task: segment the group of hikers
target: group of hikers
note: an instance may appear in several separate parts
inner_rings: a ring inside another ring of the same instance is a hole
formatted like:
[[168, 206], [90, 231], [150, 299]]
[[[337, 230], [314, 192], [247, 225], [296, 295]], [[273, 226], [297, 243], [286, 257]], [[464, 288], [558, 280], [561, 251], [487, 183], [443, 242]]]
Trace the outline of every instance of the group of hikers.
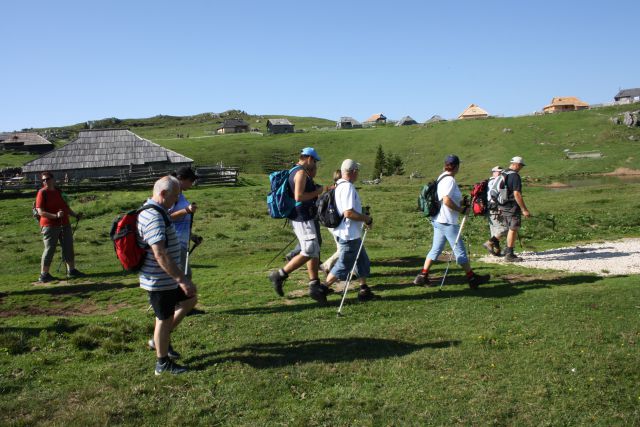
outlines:
[[[320, 304], [325, 304], [335, 282], [348, 280], [354, 272], [360, 284], [357, 299], [363, 303], [376, 297], [366, 282], [370, 272], [370, 261], [363, 243], [363, 234], [373, 226], [373, 219], [361, 199], [355, 186], [360, 170], [360, 163], [346, 158], [334, 175], [334, 183], [329, 186], [318, 185], [314, 182], [320, 157], [313, 147], [301, 149], [297, 164], [290, 171], [287, 183], [295, 204], [288, 217], [298, 242], [297, 248], [286, 256], [286, 264], [267, 275], [278, 296], [284, 296], [284, 283], [291, 273], [306, 264], [309, 280], [309, 296]], [[174, 362], [181, 356], [171, 345], [171, 334], [197, 303], [197, 288], [192, 281], [188, 261], [190, 240], [199, 245], [203, 238], [190, 233], [197, 204], [187, 201], [183, 192], [191, 187], [198, 177], [190, 167], [182, 167], [173, 174], [159, 179], [155, 182], [152, 195], [137, 212], [136, 243], [145, 250], [139, 269], [140, 286], [148, 292], [149, 302], [155, 314], [154, 333], [148, 344], [156, 353], [155, 375], [165, 372], [176, 374], [185, 372], [186, 368]], [[433, 228], [433, 242], [422, 269], [414, 279], [414, 284], [430, 286], [429, 270], [448, 242], [451, 246], [457, 263], [465, 270], [469, 286], [473, 289], [489, 281], [490, 276], [475, 273], [471, 268], [460, 231], [459, 216], [467, 214], [471, 203], [463, 196], [455, 178], [460, 169], [460, 159], [455, 154], [445, 157], [443, 171], [437, 181], [437, 197], [441, 204], [438, 214], [430, 218]], [[522, 157], [513, 157], [507, 170], [493, 167], [488, 191], [503, 194], [499, 204], [490, 204], [487, 213], [491, 237], [483, 246], [493, 255], [501, 256], [500, 241], [506, 233], [505, 261], [513, 262], [521, 259], [513, 253], [522, 215], [531, 216], [523, 201], [521, 180], [518, 173], [525, 165]], [[68, 216], [80, 218], [81, 214], [72, 211], [57, 188], [52, 172], [43, 172], [41, 176], [43, 187], [38, 193], [35, 205], [38, 214], [45, 247], [41, 262], [40, 282], [56, 280], [49, 272], [58, 239], [61, 243], [68, 278], [85, 276], [75, 268], [72, 231]], [[341, 219], [338, 225], [330, 229], [338, 250], [320, 266], [321, 226], [316, 215], [316, 202], [319, 196], [332, 189], [335, 200], [335, 206]], [[319, 280], [320, 269], [326, 274], [325, 281]]]

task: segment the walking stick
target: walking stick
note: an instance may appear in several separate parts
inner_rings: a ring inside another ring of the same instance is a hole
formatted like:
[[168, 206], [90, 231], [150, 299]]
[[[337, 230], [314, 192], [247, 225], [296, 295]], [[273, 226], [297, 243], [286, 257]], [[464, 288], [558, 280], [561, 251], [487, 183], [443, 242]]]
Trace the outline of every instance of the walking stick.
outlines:
[[[66, 262], [64, 256], [64, 252], [62, 244], [62, 239], [60, 240], [61, 244], [61, 259], [56, 270], [56, 273], [58, 273], [61, 267], [63, 262]], [[73, 229], [72, 230], [72, 239], [74, 235], [80, 220], [77, 216], [76, 218], [76, 222]], [[62, 238], [63, 236], [64, 230], [61, 235]]]
[[339, 317], [343, 314], [341, 312], [348, 290], [349, 286], [356, 268], [358, 259], [362, 250], [368, 229], [365, 229], [362, 238], [361, 244], [358, 251], [352, 268], [348, 277], [348, 279], [344, 289], [342, 299], [337, 313], [337, 317]]
[[449, 269], [450, 263], [452, 260], [454, 253], [455, 247], [456, 247], [459, 240], [468, 215], [465, 215], [462, 221], [454, 243], [452, 246], [452, 252], [450, 255], [445, 272], [443, 276], [442, 281], [439, 288], [439, 291], [441, 291], [447, 275]]
[[284, 247], [265, 265], [265, 268], [268, 268], [274, 260], [278, 258], [293, 242], [297, 240], [297, 236], [293, 236], [295, 237]]

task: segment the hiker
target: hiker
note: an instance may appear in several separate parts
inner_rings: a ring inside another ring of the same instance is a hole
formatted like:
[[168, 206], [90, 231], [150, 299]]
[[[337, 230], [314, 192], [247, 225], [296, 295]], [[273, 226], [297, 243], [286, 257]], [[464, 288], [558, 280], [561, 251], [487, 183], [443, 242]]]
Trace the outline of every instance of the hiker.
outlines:
[[292, 225], [295, 234], [301, 247], [301, 252], [295, 256], [283, 267], [278, 270], [272, 271], [268, 276], [278, 296], [284, 296], [283, 285], [290, 274], [301, 266], [306, 264], [309, 278], [309, 295], [316, 300], [323, 300], [320, 295], [322, 289], [318, 276], [319, 257], [320, 253], [319, 234], [314, 221], [316, 212], [315, 202], [319, 195], [329, 189], [315, 184], [309, 172], [320, 159], [315, 149], [311, 147], [306, 147], [301, 150], [298, 163], [289, 176], [288, 184], [296, 202], [294, 208], [288, 218]]
[[197, 243], [202, 241], [202, 237], [197, 235], [192, 235], [191, 232], [193, 220], [193, 216], [197, 209], [196, 203], [190, 203], [184, 195], [184, 191], [190, 189], [198, 178], [192, 168], [187, 166], [184, 166], [177, 169], [172, 175], [177, 178], [180, 184], [180, 193], [177, 201], [168, 211], [175, 228], [178, 239], [180, 243], [180, 266], [186, 275], [191, 279], [191, 268], [186, 268], [186, 262], [187, 254], [191, 240]]
[[[165, 372], [180, 374], [186, 372], [186, 368], [173, 362], [181, 356], [171, 346], [171, 334], [184, 318], [193, 308], [197, 301], [195, 284], [184, 273], [179, 264], [181, 248], [173, 223], [165, 224], [162, 213], [154, 209], [146, 209], [139, 213], [137, 223], [139, 245], [147, 247], [146, 255], [139, 274], [140, 286], [148, 292], [150, 302], [156, 317], [153, 339], [149, 343], [150, 347], [156, 350], [157, 359], [154, 374], [159, 375]], [[171, 176], [165, 176], [155, 182], [152, 197], [145, 202], [166, 210], [175, 205], [180, 194], [180, 180]]]
[[490, 239], [483, 244], [483, 247], [491, 254], [495, 256], [501, 256], [500, 239], [508, 233], [508, 228], [505, 223], [496, 200], [491, 198], [492, 190], [495, 195], [495, 187], [501, 181], [497, 179], [504, 170], [500, 166], [496, 166], [491, 169], [492, 177], [488, 179], [487, 186], [488, 204], [485, 215], [486, 215], [490, 231]]
[[522, 187], [521, 178], [519, 172], [525, 165], [523, 158], [519, 156], [511, 158], [509, 170], [503, 172], [506, 191], [506, 201], [500, 207], [501, 212], [505, 223], [508, 228], [507, 243], [504, 259], [509, 262], [519, 262], [523, 259], [514, 254], [514, 249], [516, 240], [521, 224], [521, 214], [528, 218], [531, 216], [525, 204], [522, 194]]
[[[337, 248], [333, 255], [327, 259], [320, 265], [319, 269], [328, 275], [330, 271], [338, 259], [339, 255], [340, 247], [336, 241]], [[336, 169], [333, 174], [333, 181], [335, 185], [342, 177], [342, 173], [340, 169]]]
[[[288, 262], [301, 252], [301, 246], [299, 242], [298, 242], [292, 251], [285, 255], [285, 260]], [[321, 248], [322, 243], [321, 228], [318, 219], [314, 217], [313, 219], [318, 239], [318, 243]], [[317, 164], [311, 164], [308, 170], [308, 176], [312, 179], [314, 179], [317, 173]]]
[[448, 155], [445, 159], [443, 173], [438, 177], [437, 196], [441, 204], [438, 214], [431, 218], [434, 233], [432, 246], [425, 260], [422, 271], [414, 278], [414, 285], [429, 285], [428, 274], [431, 266], [441, 253], [447, 241], [452, 248], [457, 262], [465, 270], [469, 287], [476, 290], [479, 285], [489, 282], [490, 276], [477, 274], [471, 269], [462, 236], [456, 241], [460, 227], [458, 220], [460, 212], [465, 216], [469, 208], [468, 200], [464, 199], [455, 179], [455, 175], [459, 172], [460, 160], [457, 155]]
[[78, 222], [83, 216], [70, 208], [63, 197], [60, 189], [56, 188], [54, 175], [49, 171], [45, 171], [41, 175], [42, 188], [37, 192], [35, 207], [39, 216], [39, 222], [44, 244], [44, 249], [41, 261], [41, 272], [38, 281], [46, 283], [57, 279], [50, 274], [50, 268], [55, 252], [58, 241], [61, 242], [62, 257], [67, 266], [67, 278], [76, 278], [86, 276], [76, 269], [72, 228], [69, 221], [69, 216], [74, 216]]
[[[326, 295], [330, 292], [329, 287], [338, 280], [346, 281], [355, 263], [360, 283], [360, 288], [358, 294], [358, 300], [362, 302], [372, 300], [375, 296], [365, 281], [370, 271], [370, 261], [365, 249], [362, 245], [362, 230], [364, 226], [372, 228], [373, 218], [363, 209], [360, 197], [353, 183], [357, 180], [360, 168], [360, 164], [351, 159], [347, 159], [342, 162], [341, 169], [341, 178], [336, 182], [335, 197], [337, 210], [344, 218], [338, 226], [330, 230], [338, 246], [338, 259], [328, 275], [326, 283], [322, 288], [322, 302], [326, 302]], [[359, 249], [361, 253], [356, 260]]]

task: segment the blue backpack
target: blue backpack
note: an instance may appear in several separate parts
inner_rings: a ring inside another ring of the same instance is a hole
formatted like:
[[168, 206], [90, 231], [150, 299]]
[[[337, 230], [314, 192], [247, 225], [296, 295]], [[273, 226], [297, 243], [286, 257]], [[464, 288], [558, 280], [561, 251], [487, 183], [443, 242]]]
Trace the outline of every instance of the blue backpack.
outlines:
[[270, 191], [267, 197], [267, 206], [269, 214], [273, 218], [287, 218], [295, 207], [296, 202], [291, 191], [289, 184], [289, 178], [290, 174], [300, 168], [302, 167], [298, 165], [291, 169], [273, 172], [269, 175], [270, 185]]

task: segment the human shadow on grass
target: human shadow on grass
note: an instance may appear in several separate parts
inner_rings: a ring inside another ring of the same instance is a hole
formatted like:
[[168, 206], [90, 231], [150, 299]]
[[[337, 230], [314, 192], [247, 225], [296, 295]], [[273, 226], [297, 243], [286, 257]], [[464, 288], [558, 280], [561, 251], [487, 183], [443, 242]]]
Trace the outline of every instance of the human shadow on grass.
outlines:
[[301, 341], [249, 344], [227, 350], [215, 351], [185, 360], [192, 370], [202, 370], [219, 363], [228, 362], [239, 362], [247, 364], [257, 369], [263, 369], [316, 362], [329, 363], [350, 362], [358, 360], [369, 360], [403, 356], [424, 349], [436, 349], [452, 347], [460, 344], [459, 340], [438, 341], [419, 344], [387, 339], [358, 337], [330, 338]]
[[424, 262], [424, 257], [407, 256], [407, 257], [386, 258], [373, 260], [371, 262], [371, 267], [409, 267], [418, 268], [422, 266]]
[[114, 282], [96, 283], [88, 283], [84, 282], [80, 284], [45, 284], [28, 289], [16, 291], [9, 291], [8, 295], [74, 295], [81, 296], [87, 294], [98, 292], [107, 291], [115, 289], [130, 288], [135, 288], [139, 287], [139, 283], [131, 283], [127, 284]]

